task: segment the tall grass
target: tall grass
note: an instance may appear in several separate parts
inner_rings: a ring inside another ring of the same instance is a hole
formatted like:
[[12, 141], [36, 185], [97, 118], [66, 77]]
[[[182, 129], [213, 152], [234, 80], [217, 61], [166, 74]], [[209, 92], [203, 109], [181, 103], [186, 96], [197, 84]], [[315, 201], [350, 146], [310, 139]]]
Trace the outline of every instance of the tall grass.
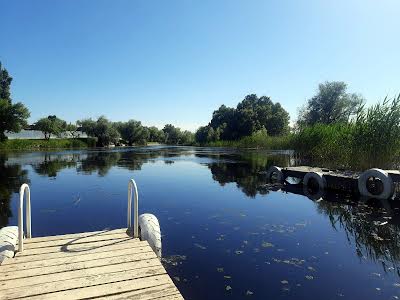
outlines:
[[356, 120], [352, 125], [352, 154], [351, 158], [354, 163], [363, 167], [378, 166], [389, 168], [399, 163], [400, 145], [400, 95], [392, 100], [385, 98], [383, 102], [370, 107], [366, 110], [361, 111], [358, 115]]
[[364, 169], [372, 167], [391, 168], [398, 166], [400, 162], [400, 95], [392, 99], [385, 98], [383, 102], [372, 106], [367, 109], [362, 109], [354, 120], [348, 123], [340, 124], [318, 124], [304, 128], [294, 135], [291, 145], [295, 150], [308, 157], [313, 161], [328, 167], [349, 167], [353, 169]]

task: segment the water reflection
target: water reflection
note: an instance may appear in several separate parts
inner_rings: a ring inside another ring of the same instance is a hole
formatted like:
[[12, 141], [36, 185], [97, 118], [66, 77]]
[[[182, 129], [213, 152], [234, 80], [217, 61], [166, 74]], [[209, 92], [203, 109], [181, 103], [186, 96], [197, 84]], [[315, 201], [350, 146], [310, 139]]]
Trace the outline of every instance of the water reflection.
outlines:
[[396, 272], [400, 277], [400, 203], [399, 199], [391, 200], [385, 200], [369, 199], [356, 197], [350, 194], [334, 192], [325, 192], [317, 196], [311, 194], [300, 184], [286, 184], [280, 187], [275, 186], [275, 190], [280, 188], [283, 192], [304, 195], [314, 202], [318, 212], [326, 216], [330, 221], [332, 227], [336, 230], [341, 230], [345, 231], [348, 242], [355, 245], [356, 255], [361, 259], [368, 259], [377, 262], [382, 265], [384, 271]]
[[[125, 211], [123, 207], [113, 201], [120, 196], [125, 200], [125, 185], [115, 187], [120, 169], [124, 178], [126, 171], [139, 171], [134, 175], [147, 174], [141, 178], [148, 187], [156, 183], [162, 192], [147, 190], [145, 197], [152, 210], [159, 209], [157, 216], [162, 220], [165, 229], [167, 247], [178, 249], [165, 258], [164, 263], [173, 266], [180, 265], [179, 270], [171, 272], [182, 279], [177, 285], [183, 285], [186, 279], [201, 281], [211, 275], [210, 289], [217, 289], [213, 275], [183, 274], [178, 271], [188, 267], [199, 272], [209, 266], [196, 263], [204, 256], [209, 260], [218, 260], [218, 264], [212, 266], [213, 272], [223, 280], [222, 295], [233, 296], [238, 286], [248, 279], [248, 283], [267, 276], [273, 271], [281, 274], [282, 278], [278, 278], [278, 285], [288, 286], [297, 279], [285, 277], [298, 272], [307, 283], [319, 285], [322, 274], [316, 272], [323, 267], [311, 264], [313, 255], [318, 256], [317, 249], [301, 252], [302, 243], [310, 245], [310, 240], [320, 233], [306, 218], [313, 213], [324, 220], [329, 220], [323, 234], [335, 231], [347, 237], [347, 243], [342, 241], [340, 253], [347, 259], [358, 257], [361, 262], [374, 263], [376, 269], [381, 268], [389, 274], [400, 274], [400, 233], [399, 202], [394, 201], [388, 202], [366, 201], [344, 194], [324, 193], [316, 197], [308, 194], [299, 183], [281, 186], [266, 184], [266, 170], [272, 165], [288, 166], [297, 164], [299, 158], [294, 158], [292, 153], [273, 153], [258, 151], [241, 152], [232, 150], [183, 147], [145, 147], [133, 149], [124, 149], [13, 154], [0, 154], [0, 227], [7, 225], [11, 213], [10, 202], [13, 193], [17, 193], [20, 185], [30, 179], [36, 184], [39, 176], [43, 187], [47, 188], [48, 178], [57, 180], [51, 182], [60, 186], [64, 183], [69, 187], [79, 181], [84, 181], [86, 177], [76, 175], [90, 175], [82, 186], [74, 188], [74, 201], [49, 202], [40, 209], [52, 208], [55, 212], [46, 216], [53, 221], [63, 225], [64, 220], [78, 213], [77, 202], [80, 212], [92, 208], [91, 201]], [[242, 271], [254, 263], [257, 277], [239, 278]], [[120, 212], [109, 209], [106, 218], [109, 223], [121, 219]], [[158, 172], [165, 172], [162, 176], [179, 176], [180, 182], [158, 180]], [[287, 198], [297, 200], [286, 207], [279, 207], [278, 201], [289, 203]], [[209, 194], [201, 194], [203, 187], [198, 186], [208, 182]], [[252, 294], [270, 282], [254, 287], [247, 287]], [[87, 230], [87, 223], [80, 224], [76, 221], [77, 230]], [[280, 219], [273, 214], [277, 211], [286, 215]], [[157, 197], [164, 198], [159, 202], [152, 199]], [[304, 206], [311, 207], [305, 214]], [[337, 266], [330, 265], [335, 273]], [[297, 270], [284, 269], [295, 266]], [[90, 191], [85, 183], [91, 183]], [[295, 219], [299, 214], [303, 219]], [[251, 198], [255, 201], [242, 201]], [[170, 188], [169, 193], [163, 191]], [[70, 224], [70, 219], [64, 222]], [[297, 199], [294, 194], [300, 195]]]
[[0, 228], [8, 225], [8, 219], [12, 216], [12, 212], [10, 206], [10, 202], [12, 193], [17, 193], [22, 183], [26, 183], [29, 182], [27, 176], [27, 171], [22, 169], [21, 165], [6, 165], [6, 157], [0, 155]]

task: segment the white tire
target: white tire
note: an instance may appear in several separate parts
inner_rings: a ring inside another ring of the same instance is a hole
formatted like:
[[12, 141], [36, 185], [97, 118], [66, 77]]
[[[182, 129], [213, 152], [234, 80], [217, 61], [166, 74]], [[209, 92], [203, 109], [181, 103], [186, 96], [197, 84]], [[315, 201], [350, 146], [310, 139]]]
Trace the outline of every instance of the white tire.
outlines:
[[[358, 179], [358, 188], [361, 195], [372, 198], [381, 199], [388, 199], [392, 197], [394, 193], [394, 186], [392, 178], [388, 174], [388, 173], [380, 169], [374, 168], [366, 171], [361, 174]], [[369, 191], [367, 185], [369, 178], [376, 178], [380, 180], [383, 186], [382, 192], [378, 194], [374, 194]]]
[[161, 258], [161, 252], [162, 248], [160, 227], [159, 223], [157, 219], [154, 215], [146, 213], [139, 216], [139, 221], [138, 219], [139, 227], [139, 236], [142, 241], [148, 241], [150, 246], [159, 258]]
[[274, 166], [273, 166], [269, 168], [267, 172], [267, 179], [269, 183], [271, 180], [271, 178], [274, 174], [276, 177], [276, 181], [278, 182], [282, 182], [284, 179], [283, 173], [281, 168]]

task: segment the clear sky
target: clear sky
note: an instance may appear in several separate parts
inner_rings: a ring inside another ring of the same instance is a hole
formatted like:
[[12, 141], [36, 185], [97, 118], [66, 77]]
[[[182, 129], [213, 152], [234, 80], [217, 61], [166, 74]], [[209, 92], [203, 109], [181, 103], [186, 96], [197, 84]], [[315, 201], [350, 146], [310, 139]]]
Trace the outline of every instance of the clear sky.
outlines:
[[297, 109], [316, 92], [317, 84], [331, 79], [348, 82], [349, 91], [361, 93], [371, 103], [400, 92], [400, 1], [396, 0], [274, 0], [220, 0], [164, 0], [88, 1], [58, 0], [40, 1], [0, 0], [0, 60], [14, 78], [12, 90], [13, 99], [25, 103], [31, 111], [31, 122], [53, 113], [68, 121], [103, 115], [114, 121], [133, 119], [140, 120], [146, 125], [162, 126], [168, 122], [185, 129], [194, 130], [210, 120], [212, 112], [222, 104], [235, 107], [247, 93], [270, 96], [273, 101], [279, 101], [289, 111], [292, 121], [296, 118]]

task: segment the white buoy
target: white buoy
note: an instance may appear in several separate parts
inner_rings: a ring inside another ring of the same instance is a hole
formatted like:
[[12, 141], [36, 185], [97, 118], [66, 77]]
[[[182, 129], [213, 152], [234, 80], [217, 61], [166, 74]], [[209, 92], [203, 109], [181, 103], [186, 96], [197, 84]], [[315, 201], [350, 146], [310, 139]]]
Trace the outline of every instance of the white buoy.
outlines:
[[158, 257], [161, 257], [161, 247], [162, 249], [160, 226], [158, 221], [155, 215], [146, 213], [139, 216], [139, 236], [141, 240], [147, 240], [151, 247]]
[[[382, 199], [388, 199], [392, 197], [394, 193], [394, 185], [392, 179], [386, 171], [377, 168], [373, 168], [366, 171], [361, 174], [358, 179], [358, 188], [361, 195], [371, 198]], [[379, 180], [382, 185], [382, 188], [380, 192], [378, 190], [376, 193], [369, 190], [368, 183], [371, 178], [374, 180]]]
[[4, 260], [8, 258], [13, 258], [17, 249], [16, 244], [17, 246], [18, 238], [18, 227], [16, 226], [8, 226], [0, 229], [0, 266]]
[[145, 213], [139, 216], [138, 213], [138, 192], [136, 182], [132, 179], [130, 179], [128, 185], [128, 232], [132, 227], [132, 219], [131, 215], [132, 207], [132, 193], [134, 196], [134, 216], [133, 233], [133, 237], [139, 238], [143, 241], [147, 241], [153, 250], [160, 259], [161, 257], [161, 251], [162, 247], [160, 226], [157, 218], [152, 214]]

